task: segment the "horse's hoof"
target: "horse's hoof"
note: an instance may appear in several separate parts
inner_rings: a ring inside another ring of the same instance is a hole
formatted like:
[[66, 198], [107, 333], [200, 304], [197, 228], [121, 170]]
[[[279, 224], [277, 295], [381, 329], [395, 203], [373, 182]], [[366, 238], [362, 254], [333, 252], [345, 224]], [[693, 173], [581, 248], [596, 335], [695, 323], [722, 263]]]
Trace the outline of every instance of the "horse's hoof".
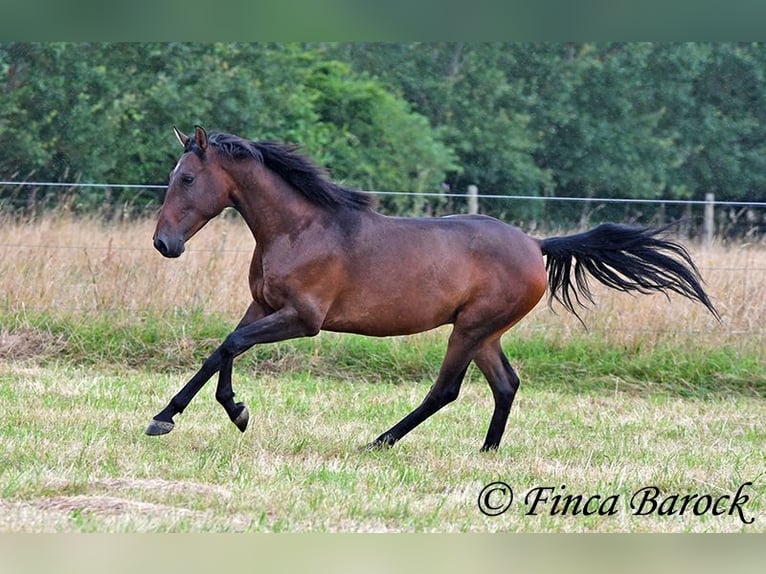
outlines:
[[249, 419], [249, 412], [247, 408], [243, 403], [238, 403], [242, 408], [240, 412], [233, 421], [234, 423], [241, 432], [244, 433], [248, 425]]
[[157, 436], [166, 434], [170, 432], [174, 427], [174, 423], [172, 422], [153, 419], [147, 427], [145, 433], [146, 435], [153, 436]]
[[390, 449], [394, 445], [394, 441], [387, 435], [383, 436], [369, 443], [362, 449], [370, 452]]

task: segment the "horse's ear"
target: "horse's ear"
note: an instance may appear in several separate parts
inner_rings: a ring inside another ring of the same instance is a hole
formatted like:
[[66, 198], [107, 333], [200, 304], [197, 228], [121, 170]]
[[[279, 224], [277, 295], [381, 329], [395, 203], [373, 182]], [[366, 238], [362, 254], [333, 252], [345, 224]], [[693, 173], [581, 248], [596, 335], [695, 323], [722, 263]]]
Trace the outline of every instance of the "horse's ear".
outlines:
[[208, 137], [206, 132], [200, 125], [195, 125], [195, 141], [202, 151], [205, 151], [208, 146]]
[[185, 148], [190, 138], [178, 130], [174, 125], [173, 129], [176, 136], [179, 141], [184, 148]]

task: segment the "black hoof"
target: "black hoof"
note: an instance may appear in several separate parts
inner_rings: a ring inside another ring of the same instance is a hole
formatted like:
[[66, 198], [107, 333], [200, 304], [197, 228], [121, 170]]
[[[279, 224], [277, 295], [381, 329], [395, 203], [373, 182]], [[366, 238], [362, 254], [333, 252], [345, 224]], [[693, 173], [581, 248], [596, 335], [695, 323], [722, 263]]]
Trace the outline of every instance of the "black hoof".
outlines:
[[364, 450], [371, 451], [377, 451], [392, 448], [396, 441], [391, 438], [390, 435], [385, 435], [378, 438], [372, 442], [367, 444]]
[[145, 433], [146, 435], [153, 436], [157, 436], [166, 434], [170, 432], [174, 427], [174, 423], [166, 421], [161, 421], [153, 419], [147, 427]]
[[234, 419], [232, 419], [234, 423], [241, 432], [244, 433], [248, 425], [249, 419], [249, 412], [246, 406], [242, 403], [238, 403], [237, 406], [242, 408], [239, 413]]

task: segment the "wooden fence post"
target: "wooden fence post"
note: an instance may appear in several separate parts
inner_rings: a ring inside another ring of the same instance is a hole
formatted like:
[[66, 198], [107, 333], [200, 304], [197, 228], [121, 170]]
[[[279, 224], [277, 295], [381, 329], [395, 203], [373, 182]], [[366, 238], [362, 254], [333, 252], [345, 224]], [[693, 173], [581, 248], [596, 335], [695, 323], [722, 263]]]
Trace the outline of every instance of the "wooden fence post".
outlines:
[[712, 245], [714, 234], [714, 211], [715, 195], [712, 193], [705, 193], [704, 215], [703, 232], [704, 244], [708, 246]]
[[468, 214], [478, 214], [478, 187], [472, 184], [467, 187], [468, 199]]

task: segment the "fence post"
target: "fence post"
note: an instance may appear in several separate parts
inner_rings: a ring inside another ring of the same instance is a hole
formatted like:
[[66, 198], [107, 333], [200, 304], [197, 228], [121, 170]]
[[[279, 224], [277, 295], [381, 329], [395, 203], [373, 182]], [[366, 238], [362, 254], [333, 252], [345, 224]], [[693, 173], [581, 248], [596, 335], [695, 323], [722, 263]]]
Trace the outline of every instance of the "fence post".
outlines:
[[704, 242], [706, 246], [712, 245], [714, 234], [714, 211], [715, 195], [712, 193], [706, 193], [705, 195], [703, 232]]
[[468, 199], [468, 214], [478, 214], [478, 187], [472, 184], [467, 187]]

